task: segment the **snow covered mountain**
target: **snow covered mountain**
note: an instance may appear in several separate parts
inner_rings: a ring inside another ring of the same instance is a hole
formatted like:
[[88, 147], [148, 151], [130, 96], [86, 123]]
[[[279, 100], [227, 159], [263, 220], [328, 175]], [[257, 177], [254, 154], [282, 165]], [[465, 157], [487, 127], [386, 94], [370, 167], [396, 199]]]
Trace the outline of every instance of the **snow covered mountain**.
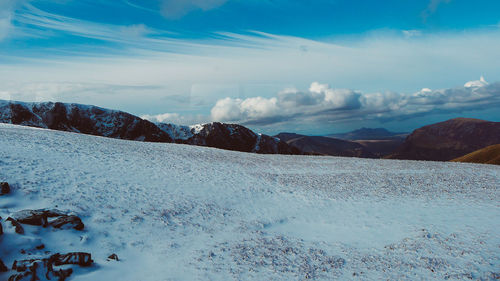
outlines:
[[261, 134], [257, 134], [245, 127], [237, 124], [227, 124], [216, 122], [211, 123], [194, 125], [192, 126], [177, 126], [172, 124], [158, 123], [158, 127], [168, 133], [174, 138], [176, 143], [190, 144], [193, 145], [213, 147], [222, 149], [246, 152], [252, 152], [264, 154], [301, 154], [300, 150], [294, 147], [290, 146], [285, 142], [277, 138]]
[[7, 123], [66, 131], [123, 139], [156, 142], [172, 142], [173, 140], [170, 135], [160, 129], [151, 122], [125, 112], [106, 109], [94, 106], [75, 104], [67, 104], [58, 102], [32, 103], [5, 101], [0, 101], [0, 122]]
[[178, 126], [173, 124], [157, 123], [156, 124], [125, 112], [107, 109], [88, 105], [59, 103], [61, 102], [32, 103], [5, 101], [0, 100], [0, 123], [7, 123], [81, 133], [122, 139], [155, 142], [172, 142], [213, 147], [223, 149], [266, 154], [301, 154], [300, 151], [273, 137], [257, 134], [245, 127], [234, 124], [212, 123], [189, 126]]
[[[179, 144], [130, 141], [5, 124], [0, 124], [0, 181], [10, 182], [12, 193], [0, 197], [0, 214], [4, 232], [0, 237], [0, 257], [9, 268], [8, 272], [0, 273], [0, 281], [15, 273], [11, 269], [14, 260], [41, 258], [56, 252], [66, 253], [72, 251], [92, 253], [93, 262], [91, 267], [75, 268], [70, 280], [153, 280], [413, 280], [497, 280], [500, 276], [500, 205], [500, 166], [441, 162], [254, 154]], [[14, 227], [4, 220], [21, 210], [43, 208], [72, 212], [80, 217], [85, 225], [84, 230], [68, 229], [62, 230], [25, 225], [25, 234], [17, 234]], [[117, 253], [119, 261], [107, 259], [113, 253]], [[35, 248], [43, 242], [44, 249]]]

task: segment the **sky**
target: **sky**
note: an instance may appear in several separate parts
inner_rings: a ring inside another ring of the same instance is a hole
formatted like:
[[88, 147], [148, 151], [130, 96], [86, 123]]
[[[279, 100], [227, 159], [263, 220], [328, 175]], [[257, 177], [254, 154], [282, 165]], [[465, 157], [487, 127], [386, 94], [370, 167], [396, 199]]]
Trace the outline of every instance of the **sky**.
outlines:
[[273, 134], [285, 131], [318, 135], [348, 131], [362, 127], [384, 127], [394, 131], [407, 132], [424, 125], [457, 117], [468, 117], [500, 121], [500, 1], [492, 0], [364, 0], [152, 0], [0, 0], [0, 99], [27, 101], [56, 101], [89, 104], [121, 110], [159, 122], [169, 122], [185, 125], [217, 121], [243, 124], [259, 132]]

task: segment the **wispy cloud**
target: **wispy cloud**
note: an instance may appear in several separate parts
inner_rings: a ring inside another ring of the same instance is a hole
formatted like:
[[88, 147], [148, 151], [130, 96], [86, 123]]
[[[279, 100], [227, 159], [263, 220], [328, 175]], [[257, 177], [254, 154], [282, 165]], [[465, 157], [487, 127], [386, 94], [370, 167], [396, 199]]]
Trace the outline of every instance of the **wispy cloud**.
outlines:
[[0, 1], [0, 41], [1, 41], [7, 37], [11, 31], [12, 27], [12, 18], [13, 20], [15, 10], [24, 4], [28, 0], [4, 0]]
[[168, 19], [178, 19], [195, 10], [199, 10], [206, 11], [219, 7], [224, 4], [228, 0], [163, 0], [161, 8], [161, 14]]
[[443, 4], [451, 2], [451, 0], [430, 0], [426, 8], [422, 13], [422, 18], [425, 24], [426, 21], [427, 23], [428, 18], [434, 14], [437, 10], [441, 4]]

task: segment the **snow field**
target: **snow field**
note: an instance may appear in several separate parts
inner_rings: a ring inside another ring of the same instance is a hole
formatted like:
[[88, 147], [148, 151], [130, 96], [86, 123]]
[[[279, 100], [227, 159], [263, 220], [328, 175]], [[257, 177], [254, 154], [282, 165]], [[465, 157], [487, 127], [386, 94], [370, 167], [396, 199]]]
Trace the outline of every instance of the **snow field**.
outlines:
[[[493, 280], [500, 275], [500, 193], [500, 167], [491, 165], [306, 156], [262, 155], [175, 144], [134, 142], [63, 132], [0, 124], [0, 180], [9, 182], [14, 188], [14, 195], [0, 198], [0, 217], [5, 218], [14, 211], [29, 208], [55, 207], [77, 213], [85, 223], [85, 232], [70, 231], [34, 230], [27, 235], [42, 240], [51, 250], [91, 252], [96, 263], [93, 269], [76, 271], [71, 280], [205, 280], [294, 280], [311, 279], [370, 280], [378, 279], [449, 280], [474, 279]], [[8, 265], [21, 254], [3, 248], [0, 253]], [[112, 253], [118, 254], [121, 262], [107, 262], [106, 257]], [[10, 228], [3, 240], [19, 241]]]

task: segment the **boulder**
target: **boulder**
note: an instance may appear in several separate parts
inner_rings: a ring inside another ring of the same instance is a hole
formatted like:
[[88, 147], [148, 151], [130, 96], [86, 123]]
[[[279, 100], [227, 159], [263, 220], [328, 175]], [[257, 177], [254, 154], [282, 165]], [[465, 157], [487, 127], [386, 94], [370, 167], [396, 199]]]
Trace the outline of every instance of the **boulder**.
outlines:
[[80, 218], [77, 216], [72, 215], [70, 216], [62, 216], [51, 222], [48, 224], [55, 228], [71, 227], [72, 228], [80, 231], [84, 229], [84, 225]]
[[53, 264], [57, 266], [62, 265], [72, 264], [81, 266], [86, 267], [92, 265], [93, 261], [91, 258], [91, 254], [90, 253], [78, 252], [72, 252], [74, 253], [60, 254], [54, 254], [49, 258], [53, 260]]
[[74, 272], [71, 268], [65, 269], [54, 269], [54, 266], [69, 265], [77, 265], [85, 267], [92, 265], [91, 253], [74, 252], [73, 253], [61, 254], [57, 253], [47, 258], [41, 259], [37, 259], [15, 260], [11, 269], [19, 272], [9, 277], [9, 281], [53, 280], [64, 281]]
[[9, 184], [6, 182], [0, 182], [0, 196], [3, 195], [10, 193], [11, 190]]
[[[50, 210], [46, 209], [40, 209], [38, 210], [24, 210], [17, 212], [13, 214], [14, 219], [21, 223], [30, 225], [43, 226], [45, 227], [50, 225], [55, 228], [63, 228], [64, 226], [68, 226], [77, 230], [84, 230], [84, 224], [78, 216], [72, 215], [68, 215], [61, 211], [54, 209]], [[57, 218], [49, 223], [48, 218]]]
[[15, 232], [19, 234], [24, 234], [24, 230], [20, 223], [18, 222], [14, 219], [10, 217], [9, 218], [8, 216], [7, 221], [10, 221], [13, 227], [14, 225], [15, 229]]
[[29, 260], [15, 261], [13, 266], [13, 270], [19, 272], [9, 277], [9, 281], [25, 281], [40, 280], [51, 280], [64, 281], [71, 275], [73, 271], [71, 268], [65, 269], [54, 270], [52, 261], [50, 259], [39, 259]]
[[52, 210], [40, 209], [38, 210], [25, 210], [19, 211], [13, 214], [12, 217], [19, 222], [24, 224], [40, 226], [47, 226], [48, 222], [47, 218], [63, 216], [67, 215], [58, 210]]
[[110, 260], [120, 261], [119, 260], [119, 259], [117, 255], [113, 253], [112, 255], [111, 253], [110, 257], [109, 255], [107, 259]]

